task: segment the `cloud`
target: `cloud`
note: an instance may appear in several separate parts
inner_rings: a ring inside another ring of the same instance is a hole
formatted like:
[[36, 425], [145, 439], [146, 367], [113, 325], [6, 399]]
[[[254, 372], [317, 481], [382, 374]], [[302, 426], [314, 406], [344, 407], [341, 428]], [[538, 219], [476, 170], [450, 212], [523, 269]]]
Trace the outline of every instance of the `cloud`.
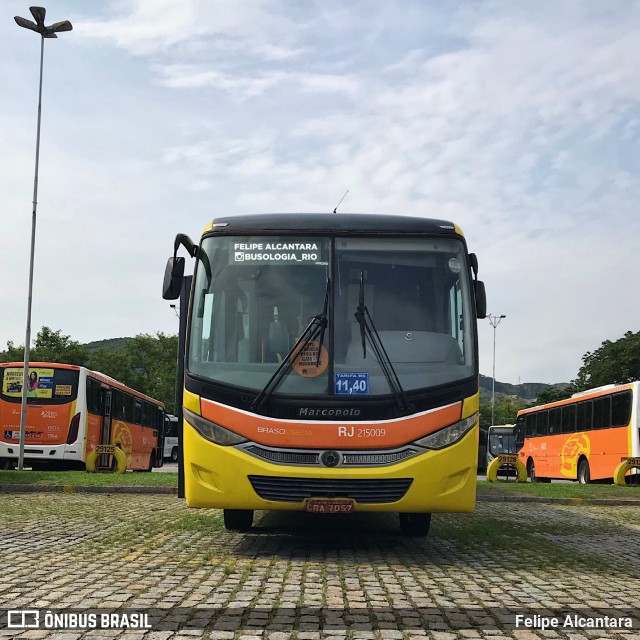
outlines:
[[[57, 140], [58, 184], [73, 176], [77, 199], [66, 215], [92, 210], [101, 233], [111, 225], [123, 235], [109, 260], [100, 255], [97, 271], [112, 270], [106, 290], [162, 314], [156, 291], [166, 252], [176, 231], [198, 232], [208, 218], [225, 213], [272, 211], [331, 211], [349, 188], [339, 211], [371, 211], [453, 219], [465, 230], [470, 249], [478, 254], [492, 312], [508, 315], [497, 331], [497, 377], [511, 381], [559, 381], [574, 378], [583, 353], [630, 330], [640, 313], [640, 300], [630, 294], [629, 280], [637, 261], [634, 239], [639, 232], [640, 114], [640, 3], [631, 2], [602, 7], [596, 2], [570, 2], [554, 5], [503, 2], [428, 4], [319, 3], [315, 5], [263, 2], [138, 1], [107, 5], [101, 18], [92, 14], [74, 21], [79, 44], [110, 82], [108, 91], [82, 114], [82, 133], [89, 132], [80, 162], [64, 140]], [[14, 205], [28, 187], [32, 141], [15, 139], [14, 170], [5, 159], [0, 169], [15, 185], [1, 203]], [[492, 328], [480, 322], [481, 371], [490, 375], [492, 364]], [[73, 235], [82, 247], [83, 262], [97, 257], [86, 250], [94, 239]], [[155, 326], [142, 311], [131, 315], [145, 331]], [[125, 285], [134, 267], [140, 284], [135, 295]], [[98, 319], [95, 338], [111, 335], [109, 325]], [[149, 238], [132, 252], [126, 238]], [[117, 58], [121, 67], [109, 76], [109, 61]], [[92, 291], [92, 304], [108, 315]]]

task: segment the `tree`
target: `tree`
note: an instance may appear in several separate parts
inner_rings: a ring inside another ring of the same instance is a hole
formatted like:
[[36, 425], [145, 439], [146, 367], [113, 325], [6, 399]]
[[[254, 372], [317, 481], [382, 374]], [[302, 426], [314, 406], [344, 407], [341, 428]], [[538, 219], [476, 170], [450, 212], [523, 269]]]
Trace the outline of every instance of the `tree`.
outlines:
[[177, 359], [178, 337], [159, 333], [154, 336], [142, 333], [134, 338], [126, 338], [121, 348], [116, 350], [100, 348], [92, 353], [88, 366], [93, 369], [114, 378], [132, 388], [165, 403], [168, 412], [175, 413], [175, 404], [177, 369]]
[[[178, 337], [159, 333], [155, 336], [141, 334], [133, 338], [124, 338], [118, 348], [100, 348], [90, 351], [68, 336], [44, 326], [38, 333], [30, 353], [30, 362], [50, 362], [81, 365], [109, 376], [138, 391], [163, 402], [168, 412], [175, 413]], [[0, 362], [22, 362], [24, 358], [24, 348], [8, 341], [6, 350], [0, 352]]]
[[[78, 365], [85, 365], [89, 358], [89, 354], [79, 342], [72, 340], [70, 336], [62, 335], [61, 330], [55, 331], [44, 325], [38, 333], [31, 349], [29, 358], [31, 362], [53, 362]], [[0, 352], [0, 362], [19, 362], [24, 361], [24, 346], [16, 346], [9, 340], [6, 351]]]
[[[499, 425], [502, 424], [515, 424], [517, 413], [527, 406], [525, 402], [517, 397], [509, 396], [501, 396], [496, 398], [493, 414], [494, 414], [493, 424]], [[480, 403], [480, 427], [486, 430], [492, 424], [492, 408], [491, 401]]]
[[537, 396], [532, 406], [536, 406], [555, 402], [569, 398], [572, 394], [576, 392], [576, 389], [572, 383], [563, 388], [555, 387], [551, 386], [541, 391]]
[[634, 333], [628, 330], [620, 340], [613, 342], [605, 340], [598, 349], [592, 352], [588, 352], [582, 357], [583, 363], [576, 378], [572, 383], [576, 390], [584, 390], [608, 384], [623, 384], [640, 379], [640, 332]]
[[155, 336], [140, 334], [128, 342], [127, 348], [132, 377], [132, 387], [164, 402], [169, 412], [175, 413], [175, 402], [177, 371], [178, 336], [169, 336], [159, 332]]

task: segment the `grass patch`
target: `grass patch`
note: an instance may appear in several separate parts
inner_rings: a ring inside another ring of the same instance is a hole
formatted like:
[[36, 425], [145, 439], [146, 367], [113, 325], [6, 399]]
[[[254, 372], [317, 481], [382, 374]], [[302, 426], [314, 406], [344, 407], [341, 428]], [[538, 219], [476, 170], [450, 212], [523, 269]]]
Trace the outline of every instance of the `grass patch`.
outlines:
[[167, 529], [177, 532], [196, 532], [209, 534], [217, 532], [225, 531], [222, 515], [222, 512], [218, 511], [207, 510], [206, 512], [198, 511], [191, 511], [177, 515], [174, 520], [168, 523]]
[[[508, 556], [517, 550], [519, 561], [524, 566], [544, 569], [566, 567], [600, 571], [606, 574], [610, 569], [610, 560], [597, 554], [571, 549], [544, 536], [551, 534], [568, 533], [569, 527], [561, 523], [531, 522], [521, 523], [479, 514], [470, 514], [466, 516], [457, 516], [455, 520], [435, 521], [432, 525], [429, 535], [457, 542], [469, 548], [485, 547], [489, 553]], [[612, 528], [603, 522], [603, 531]], [[576, 533], [575, 522], [572, 526], [572, 533]], [[589, 531], [593, 534], [593, 523]]]
[[0, 470], [0, 484], [66, 485], [79, 486], [164, 486], [177, 487], [178, 473], [158, 473], [128, 472], [124, 474], [106, 473], [89, 473], [85, 471], [58, 471]]
[[485, 495], [522, 495], [538, 497], [592, 499], [602, 498], [625, 499], [640, 499], [640, 486], [631, 486], [623, 487], [616, 485], [602, 485], [598, 484], [582, 485], [575, 483], [560, 482], [542, 483], [530, 483], [503, 482], [493, 483], [486, 481], [478, 481], [478, 493]]

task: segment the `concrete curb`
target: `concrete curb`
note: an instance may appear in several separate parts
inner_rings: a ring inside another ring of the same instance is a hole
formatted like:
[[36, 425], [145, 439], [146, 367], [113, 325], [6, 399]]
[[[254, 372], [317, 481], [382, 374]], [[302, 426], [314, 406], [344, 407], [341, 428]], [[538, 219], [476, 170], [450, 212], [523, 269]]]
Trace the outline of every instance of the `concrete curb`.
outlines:
[[[90, 486], [25, 484], [11, 483], [0, 483], [0, 493], [77, 493], [124, 494], [150, 494], [177, 495], [178, 487], [160, 486]], [[640, 506], [640, 499], [579, 498], [559, 498], [530, 496], [477, 494], [477, 502], [543, 503], [548, 504], [584, 506], [596, 505], [615, 506]]]
[[620, 506], [640, 506], [640, 499], [597, 498], [559, 498], [531, 496], [496, 495], [482, 494], [477, 494], [476, 500], [486, 502], [507, 502], [530, 503], [540, 503], [566, 505], [586, 506], [595, 505]]
[[0, 493], [92, 493], [111, 494], [115, 493], [128, 494], [160, 494], [177, 495], [178, 490], [177, 487], [160, 486], [84, 486], [62, 485], [13, 484], [7, 483], [0, 483]]

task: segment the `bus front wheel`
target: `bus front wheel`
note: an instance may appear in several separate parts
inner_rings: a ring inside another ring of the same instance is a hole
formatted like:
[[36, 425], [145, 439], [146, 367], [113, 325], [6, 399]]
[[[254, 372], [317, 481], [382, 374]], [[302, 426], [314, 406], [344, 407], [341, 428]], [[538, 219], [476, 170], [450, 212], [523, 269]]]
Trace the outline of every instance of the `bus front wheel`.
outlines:
[[247, 531], [252, 527], [254, 511], [250, 510], [224, 509], [224, 524], [226, 529], [232, 531]]
[[581, 484], [588, 484], [591, 482], [590, 475], [590, 469], [588, 461], [586, 459], [582, 459], [579, 463], [578, 468], [578, 482]]
[[431, 513], [399, 513], [400, 530], [403, 536], [424, 537], [428, 535], [431, 519]]

